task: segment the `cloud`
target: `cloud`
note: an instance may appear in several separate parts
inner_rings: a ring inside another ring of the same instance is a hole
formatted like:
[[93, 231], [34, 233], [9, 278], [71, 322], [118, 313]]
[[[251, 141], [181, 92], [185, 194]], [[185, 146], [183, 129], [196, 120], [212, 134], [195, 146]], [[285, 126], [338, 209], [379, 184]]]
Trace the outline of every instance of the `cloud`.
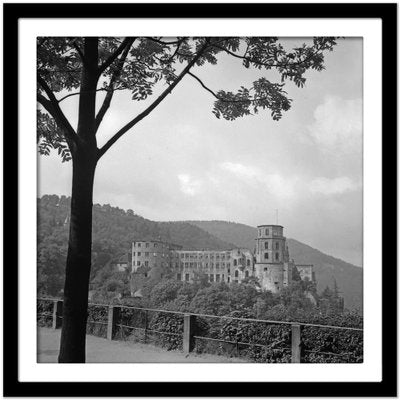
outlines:
[[348, 177], [340, 177], [331, 179], [323, 177], [319, 177], [311, 181], [309, 186], [311, 193], [317, 194], [332, 195], [341, 194], [357, 190], [361, 187], [361, 184], [354, 182]]
[[314, 122], [308, 126], [308, 134], [315, 143], [321, 146], [322, 150], [333, 152], [341, 152], [347, 154], [360, 153], [362, 149], [362, 103], [361, 99], [357, 99], [345, 100], [339, 97], [327, 96], [322, 104], [316, 107], [314, 114]]
[[281, 175], [277, 173], [267, 174], [258, 167], [229, 162], [224, 162], [219, 165], [223, 170], [228, 171], [239, 179], [243, 180], [248, 184], [259, 187], [260, 190], [265, 189], [272, 195], [279, 197], [290, 198], [294, 193], [295, 186], [297, 179], [295, 178], [285, 178]]
[[189, 174], [178, 174], [178, 179], [180, 183], [180, 190], [185, 194], [191, 196], [198, 194], [201, 189], [202, 183], [198, 180], [196, 180], [192, 178]]

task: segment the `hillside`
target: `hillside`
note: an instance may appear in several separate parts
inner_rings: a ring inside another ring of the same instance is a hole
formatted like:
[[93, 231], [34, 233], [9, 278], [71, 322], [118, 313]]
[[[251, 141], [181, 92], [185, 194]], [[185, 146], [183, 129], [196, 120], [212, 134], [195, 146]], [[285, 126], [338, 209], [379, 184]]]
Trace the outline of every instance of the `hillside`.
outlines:
[[[136, 214], [131, 210], [125, 210], [107, 205], [94, 204], [93, 209], [92, 267], [91, 276], [93, 282], [97, 274], [107, 269], [111, 262], [129, 251], [132, 241], [140, 239], [146, 240], [157, 239], [181, 245], [185, 248], [198, 250], [205, 249], [220, 250], [234, 247], [233, 243], [228, 243], [191, 224], [185, 222], [177, 223], [164, 222], [160, 223], [146, 219]], [[37, 200], [38, 226], [37, 234], [38, 250], [37, 258], [38, 264], [38, 292], [53, 295], [58, 294], [63, 285], [69, 226], [70, 197], [51, 195], [46, 195]]]
[[[362, 307], [362, 268], [353, 265], [344, 261], [323, 253], [318, 250], [311, 247], [294, 239], [288, 239], [288, 244], [290, 255], [298, 264], [313, 264], [315, 269], [318, 291], [323, 290], [327, 285], [331, 287], [335, 278], [345, 300], [345, 306], [352, 309]], [[233, 243], [239, 247], [244, 247], [254, 250], [254, 239], [257, 234], [257, 229], [243, 224], [221, 221], [186, 221], [225, 241]]]

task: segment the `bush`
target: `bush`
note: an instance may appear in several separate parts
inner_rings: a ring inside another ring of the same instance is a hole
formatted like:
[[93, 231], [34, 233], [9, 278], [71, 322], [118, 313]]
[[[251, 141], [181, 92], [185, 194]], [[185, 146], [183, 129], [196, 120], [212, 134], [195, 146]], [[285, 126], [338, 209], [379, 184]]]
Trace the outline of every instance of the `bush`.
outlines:
[[41, 301], [37, 301], [37, 322], [38, 326], [45, 327], [51, 327], [52, 325], [53, 304], [53, 300], [39, 300]]
[[86, 328], [87, 334], [91, 334], [96, 336], [105, 337], [107, 336], [107, 328], [108, 310], [108, 306], [96, 305], [89, 305], [88, 309], [87, 330]]

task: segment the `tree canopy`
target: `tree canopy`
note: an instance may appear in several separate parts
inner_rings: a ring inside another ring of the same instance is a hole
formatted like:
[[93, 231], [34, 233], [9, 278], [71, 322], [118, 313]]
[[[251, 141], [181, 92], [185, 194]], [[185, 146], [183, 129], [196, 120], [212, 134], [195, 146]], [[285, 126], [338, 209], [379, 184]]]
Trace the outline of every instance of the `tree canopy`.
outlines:
[[[292, 81], [299, 87], [303, 87], [306, 81], [305, 73], [310, 69], [321, 71], [324, 67], [324, 52], [333, 50], [337, 38], [329, 37], [314, 37], [310, 44], [304, 44], [287, 51], [276, 37], [179, 37], [166, 39], [161, 37], [98, 38], [97, 70], [93, 71], [97, 82], [96, 91], [106, 93], [96, 116], [95, 129], [97, 131], [110, 106], [115, 92], [129, 90], [133, 100], [140, 101], [152, 98], [152, 103], [115, 133], [98, 152], [99, 158], [123, 135], [148, 114], [170, 93], [186, 75], [193, 79], [214, 98], [213, 112], [216, 117], [231, 120], [247, 115], [255, 114], [262, 110], [269, 110], [273, 119], [278, 120], [282, 117], [282, 113], [289, 110], [292, 102], [284, 89], [286, 80]], [[51, 148], [56, 149], [64, 162], [71, 159], [71, 151], [80, 138], [62, 111], [63, 101], [72, 96], [84, 94], [81, 87], [83, 66], [87, 63], [88, 54], [84, 54], [85, 38], [40, 37], [37, 41], [37, 98], [42, 107], [38, 109], [38, 147], [41, 154], [48, 155]], [[221, 53], [233, 57], [247, 69], [253, 68], [264, 71], [275, 69], [280, 75], [280, 82], [272, 82], [265, 77], [258, 78], [249, 87], [241, 86], [234, 92], [208, 86], [205, 78], [200, 76], [198, 72], [200, 67], [206, 64], [216, 64]], [[154, 95], [161, 86], [162, 90], [160, 94]]]

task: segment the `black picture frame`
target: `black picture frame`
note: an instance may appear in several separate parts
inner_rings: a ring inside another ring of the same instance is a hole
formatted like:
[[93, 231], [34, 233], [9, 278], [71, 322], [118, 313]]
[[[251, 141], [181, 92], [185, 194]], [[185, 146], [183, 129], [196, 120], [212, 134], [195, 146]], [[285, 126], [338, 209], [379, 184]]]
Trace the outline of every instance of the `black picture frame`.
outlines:
[[[397, 310], [396, 301], [397, 279], [396, 264], [397, 258], [396, 241], [397, 197], [396, 193], [397, 183], [396, 165], [397, 159], [397, 100], [396, 96], [397, 74], [397, 4], [202, 4], [10, 4], [3, 4], [4, 116], [3, 143], [4, 236], [3, 341], [4, 396], [93, 396], [104, 397], [127, 396], [167, 396], [171, 397], [208, 396], [364, 396], [397, 396]], [[174, 382], [165, 383], [155, 382], [148, 383], [48, 382], [19, 382], [18, 377], [18, 257], [20, 249], [18, 243], [18, 229], [23, 228], [24, 221], [19, 220], [18, 199], [18, 134], [18, 21], [22, 18], [125, 18], [130, 15], [140, 18], [263, 18], [350, 18], [381, 19], [383, 24], [382, 39], [383, 90], [382, 94], [383, 170], [383, 233], [382, 244], [383, 248], [382, 271], [383, 277], [382, 300], [383, 309], [382, 382], [303, 382], [277, 383], [255, 382], [216, 383]]]

